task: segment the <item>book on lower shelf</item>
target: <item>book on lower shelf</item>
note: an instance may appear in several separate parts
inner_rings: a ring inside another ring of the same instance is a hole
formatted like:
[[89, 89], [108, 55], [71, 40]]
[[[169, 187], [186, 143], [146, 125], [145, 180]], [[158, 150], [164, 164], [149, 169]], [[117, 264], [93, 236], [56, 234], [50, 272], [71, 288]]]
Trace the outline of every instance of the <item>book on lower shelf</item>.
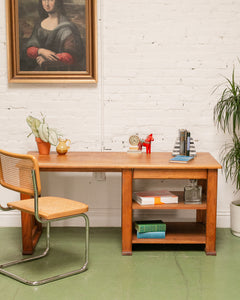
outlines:
[[166, 231], [166, 224], [161, 220], [146, 220], [144, 221], [135, 221], [135, 228], [139, 233], [148, 232], [162, 231]]
[[141, 232], [143, 233], [137, 232], [137, 238], [142, 239], [164, 239], [165, 237], [165, 231], [157, 231], [153, 232]]
[[178, 196], [167, 190], [161, 190], [157, 191], [150, 191], [134, 192], [133, 195], [133, 200], [134, 200], [141, 205], [167, 204], [174, 203], [178, 203]]

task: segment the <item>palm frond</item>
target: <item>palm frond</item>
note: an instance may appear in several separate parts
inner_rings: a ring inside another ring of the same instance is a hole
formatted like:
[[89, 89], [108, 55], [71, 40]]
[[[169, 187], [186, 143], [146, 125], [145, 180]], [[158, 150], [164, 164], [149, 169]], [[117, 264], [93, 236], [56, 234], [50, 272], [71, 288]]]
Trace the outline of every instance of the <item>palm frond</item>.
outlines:
[[236, 131], [240, 128], [240, 88], [238, 84], [236, 84], [234, 71], [233, 69], [231, 80], [226, 78], [227, 87], [224, 89], [218, 102], [214, 108], [214, 120], [218, 127], [222, 129], [224, 133], [227, 131], [237, 137]]
[[232, 143], [228, 144], [226, 144], [222, 150], [221, 155], [221, 159], [223, 166], [223, 167], [225, 174], [226, 180], [230, 179], [233, 183], [235, 183], [237, 189], [239, 190], [240, 188], [240, 143], [239, 139], [234, 137]]

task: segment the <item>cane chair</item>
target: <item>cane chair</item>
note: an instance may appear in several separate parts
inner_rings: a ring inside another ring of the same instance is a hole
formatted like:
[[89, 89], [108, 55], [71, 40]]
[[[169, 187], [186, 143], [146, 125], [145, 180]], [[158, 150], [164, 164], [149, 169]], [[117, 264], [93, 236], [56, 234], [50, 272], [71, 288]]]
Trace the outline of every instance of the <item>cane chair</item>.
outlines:
[[[34, 156], [11, 153], [1, 150], [0, 151], [0, 184], [8, 189], [27, 194], [33, 198], [7, 203], [7, 207], [0, 206], [3, 211], [8, 210], [15, 209], [34, 215], [37, 221], [46, 225], [46, 250], [40, 255], [5, 263], [0, 265], [0, 273], [8, 276], [23, 283], [34, 286], [44, 284], [50, 282], [80, 273], [86, 270], [88, 265], [89, 226], [89, 221], [87, 215], [85, 214], [88, 210], [88, 206], [86, 204], [68, 199], [57, 197], [40, 197], [41, 191], [41, 186], [39, 169], [37, 160]], [[73, 271], [71, 271], [37, 281], [33, 281], [25, 279], [13, 273], [6, 270], [7, 267], [45, 257], [48, 253], [50, 248], [50, 222], [78, 216], [84, 217], [85, 223], [85, 248], [84, 259], [85, 261], [81, 267]]]

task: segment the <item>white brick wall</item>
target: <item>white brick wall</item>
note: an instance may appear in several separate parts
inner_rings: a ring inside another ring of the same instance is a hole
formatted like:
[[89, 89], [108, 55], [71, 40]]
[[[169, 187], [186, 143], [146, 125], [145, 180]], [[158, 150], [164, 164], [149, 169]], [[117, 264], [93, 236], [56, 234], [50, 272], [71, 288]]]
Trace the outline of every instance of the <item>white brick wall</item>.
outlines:
[[[5, 1], [0, 1], [0, 117], [1, 127], [0, 134], [1, 148], [11, 151], [25, 153], [36, 148], [33, 137], [27, 139], [28, 129], [25, 119], [30, 113], [37, 116], [41, 112], [45, 113], [51, 126], [59, 128], [65, 136], [72, 140], [72, 151], [127, 151], [129, 134], [138, 133], [143, 137], [149, 133], [153, 133], [155, 140], [152, 146], [152, 151], [171, 151], [179, 128], [188, 128], [195, 140], [197, 151], [210, 151], [218, 160], [220, 147], [226, 138], [213, 124], [213, 108], [217, 100], [218, 93], [212, 94], [214, 87], [224, 81], [223, 76], [231, 76], [233, 63], [239, 71], [238, 59], [240, 46], [240, 1], [216, 0], [183, 1], [169, 0], [156, 0], [152, 1], [138, 0], [109, 1], [105, 0], [98, 0], [98, 56], [99, 82], [95, 85], [68, 84], [64, 85], [50, 84], [8, 84], [7, 78], [6, 22], [5, 15]], [[107, 181], [99, 182], [94, 180], [90, 174], [45, 174], [41, 175], [44, 185], [44, 193], [58, 194], [89, 202], [90, 209], [91, 224], [97, 226], [120, 226], [121, 179], [118, 174], [107, 174]], [[235, 196], [232, 185], [226, 183], [220, 170], [219, 175], [218, 202], [218, 226], [229, 226], [229, 203]], [[18, 215], [10, 214], [4, 217], [0, 213], [0, 225], [18, 224]], [[0, 199], [5, 198], [6, 192], [0, 189]], [[156, 181], [147, 184], [154, 186]]]

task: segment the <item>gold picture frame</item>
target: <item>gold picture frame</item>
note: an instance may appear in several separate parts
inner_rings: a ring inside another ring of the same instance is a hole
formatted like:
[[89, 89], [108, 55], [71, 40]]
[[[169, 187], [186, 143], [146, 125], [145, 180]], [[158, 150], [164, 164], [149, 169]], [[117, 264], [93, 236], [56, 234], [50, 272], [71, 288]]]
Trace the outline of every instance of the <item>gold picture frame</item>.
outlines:
[[96, 0], [6, 0], [7, 30], [8, 72], [8, 81], [14, 83], [97, 83], [97, 5]]

